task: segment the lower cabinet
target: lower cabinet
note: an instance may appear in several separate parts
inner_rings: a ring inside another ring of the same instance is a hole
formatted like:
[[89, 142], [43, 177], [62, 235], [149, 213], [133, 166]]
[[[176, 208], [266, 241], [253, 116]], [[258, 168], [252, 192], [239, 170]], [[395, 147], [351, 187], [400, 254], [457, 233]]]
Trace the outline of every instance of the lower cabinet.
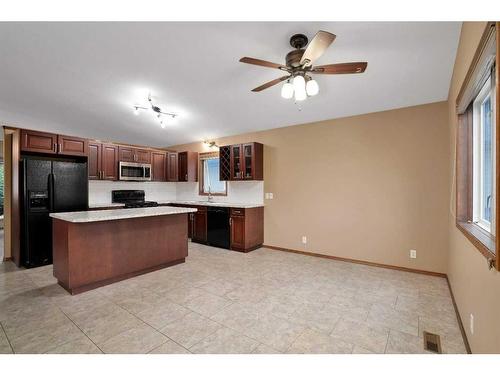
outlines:
[[207, 241], [207, 208], [202, 206], [195, 207], [198, 211], [193, 214], [192, 235], [191, 239], [195, 242], [206, 243]]
[[246, 252], [257, 249], [262, 246], [264, 239], [264, 224], [263, 207], [255, 207], [253, 208], [231, 208], [230, 211], [230, 249], [237, 251]]
[[[253, 208], [230, 208], [230, 249], [235, 251], [246, 252], [257, 249], [262, 246], [264, 239], [264, 224], [263, 207], [257, 207]], [[169, 204], [172, 206], [178, 207], [197, 208], [197, 212], [188, 214], [188, 237], [194, 242], [205, 244], [207, 243], [207, 225], [208, 221], [207, 206], [203, 206], [176, 204]]]

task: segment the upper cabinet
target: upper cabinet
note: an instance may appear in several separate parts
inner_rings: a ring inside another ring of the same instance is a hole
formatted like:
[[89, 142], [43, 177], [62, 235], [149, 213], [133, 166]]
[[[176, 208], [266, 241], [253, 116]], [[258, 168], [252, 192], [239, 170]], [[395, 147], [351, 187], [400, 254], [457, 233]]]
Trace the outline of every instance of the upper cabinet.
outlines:
[[253, 142], [252, 143], [238, 144], [225, 146], [221, 146], [219, 151], [220, 167], [220, 180], [263, 180], [263, 146], [261, 143]]
[[175, 182], [178, 181], [178, 153], [174, 152], [168, 152], [167, 157], [168, 158], [167, 163], [167, 181], [171, 182]]
[[152, 169], [152, 181], [167, 181], [167, 153], [159, 151], [151, 151]]
[[88, 144], [88, 175], [90, 180], [118, 180], [118, 145], [90, 141]]
[[57, 135], [53, 134], [34, 131], [28, 130], [21, 130], [21, 150], [31, 152], [37, 152], [53, 154], [57, 154]]
[[119, 161], [128, 162], [134, 162], [147, 164], [151, 164], [151, 151], [149, 150], [132, 147], [124, 146], [119, 146]]
[[183, 182], [194, 182], [198, 181], [198, 152], [184, 151], [186, 152], [168, 152], [167, 175], [167, 181], [174, 182], [178, 181]]
[[74, 156], [86, 156], [87, 154], [88, 140], [81, 138], [67, 136], [22, 129], [21, 134], [21, 151], [48, 154], [56, 154]]
[[73, 137], [62, 135], [58, 135], [58, 153], [62, 155], [75, 156], [87, 156], [88, 140], [83, 138]]
[[178, 181], [187, 182], [194, 182], [198, 181], [198, 152], [184, 151], [186, 152], [178, 152]]
[[194, 182], [198, 180], [198, 153], [189, 151], [181, 152], [170, 152], [160, 149], [145, 148], [127, 145], [121, 145], [82, 138], [23, 129], [21, 129], [21, 151], [25, 152], [66, 156], [80, 156], [87, 157], [88, 175], [89, 180], [119, 180], [119, 162], [126, 162], [151, 164], [152, 174], [152, 181], [187, 182]]

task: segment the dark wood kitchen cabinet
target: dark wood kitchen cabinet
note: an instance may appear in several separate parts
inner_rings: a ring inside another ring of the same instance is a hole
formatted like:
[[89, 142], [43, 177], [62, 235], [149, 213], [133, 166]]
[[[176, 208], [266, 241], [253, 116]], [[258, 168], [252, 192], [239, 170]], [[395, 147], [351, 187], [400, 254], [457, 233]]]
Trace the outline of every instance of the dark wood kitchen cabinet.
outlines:
[[167, 165], [167, 156], [166, 152], [153, 151], [151, 152], [152, 170], [152, 181], [166, 181]]
[[197, 212], [193, 213], [192, 236], [192, 241], [202, 243], [206, 243], [207, 239], [207, 208], [203, 206], [196, 206]]
[[118, 180], [118, 145], [101, 143], [100, 142], [90, 141], [88, 144], [88, 176], [90, 180]]
[[186, 152], [178, 152], [178, 181], [187, 182], [194, 182], [198, 181], [198, 152], [184, 151]]
[[21, 132], [21, 151], [34, 152], [49, 154], [57, 154], [57, 135], [55, 134], [41, 132], [30, 130], [26, 130], [22, 129]]
[[75, 156], [87, 156], [88, 148], [88, 139], [61, 135], [57, 135], [58, 143], [58, 147], [57, 145], [58, 154], [62, 155]]
[[118, 166], [119, 162], [118, 157], [118, 146], [113, 144], [103, 143], [102, 146], [102, 179], [107, 180], [118, 180]]
[[119, 146], [119, 161], [126, 162], [133, 162], [147, 164], [151, 164], [151, 151], [149, 150], [132, 147], [123, 146]]
[[21, 134], [21, 151], [48, 154], [55, 154], [71, 156], [87, 156], [88, 140], [83, 138], [55, 134], [22, 129]]
[[167, 157], [167, 181], [171, 182], [175, 182], [178, 181], [178, 153], [174, 152], [168, 152]]
[[239, 144], [224, 146], [220, 147], [219, 153], [220, 167], [220, 179], [225, 181], [230, 180], [263, 180], [263, 144], [255, 142], [251, 142], [251, 143]]
[[252, 208], [230, 208], [230, 248], [237, 251], [246, 252], [253, 250], [262, 246], [264, 239], [264, 222], [263, 207], [256, 207]]

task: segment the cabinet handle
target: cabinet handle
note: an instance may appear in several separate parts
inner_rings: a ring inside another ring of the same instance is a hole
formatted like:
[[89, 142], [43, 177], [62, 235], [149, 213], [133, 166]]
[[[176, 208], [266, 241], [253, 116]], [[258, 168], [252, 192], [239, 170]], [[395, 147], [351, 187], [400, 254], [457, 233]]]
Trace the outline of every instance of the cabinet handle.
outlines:
[[105, 171], [102, 171], [102, 178], [105, 179], [105, 175], [106, 177], [105, 172]]
[[188, 174], [185, 175], [185, 179], [187, 182], [188, 178]]
[[54, 153], [57, 153], [57, 144], [54, 143], [53, 145], [53, 149]]
[[232, 223], [232, 218], [229, 218], [229, 224], [231, 227]]
[[59, 147], [58, 152], [62, 152], [63, 148], [62, 149], [62, 144], [63, 143], [59, 144]]

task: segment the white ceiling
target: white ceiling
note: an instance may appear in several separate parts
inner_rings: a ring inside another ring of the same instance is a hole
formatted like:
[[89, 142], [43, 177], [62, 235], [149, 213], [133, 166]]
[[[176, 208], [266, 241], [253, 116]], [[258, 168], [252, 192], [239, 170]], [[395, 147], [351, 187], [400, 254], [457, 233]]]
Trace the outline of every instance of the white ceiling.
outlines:
[[[154, 146], [165, 146], [254, 131], [446, 100], [457, 47], [461, 24], [441, 22], [367, 23], [361, 22], [339, 23], [178, 23], [0, 23], [0, 123], [87, 137]], [[300, 109], [292, 100], [285, 100], [280, 97], [281, 84], [260, 93], [250, 92], [252, 88], [282, 75], [281, 71], [238, 63], [240, 57], [249, 56], [284, 64], [284, 56], [291, 48], [287, 41], [293, 33], [305, 33], [310, 39], [319, 28], [337, 34], [337, 39], [316, 64], [356, 61], [369, 61], [365, 74], [332, 76], [315, 75], [320, 87], [320, 94], [303, 102]], [[160, 108], [180, 113], [178, 122], [162, 130], [157, 120], [149, 112], [134, 117], [131, 105], [144, 103], [150, 90]]]

